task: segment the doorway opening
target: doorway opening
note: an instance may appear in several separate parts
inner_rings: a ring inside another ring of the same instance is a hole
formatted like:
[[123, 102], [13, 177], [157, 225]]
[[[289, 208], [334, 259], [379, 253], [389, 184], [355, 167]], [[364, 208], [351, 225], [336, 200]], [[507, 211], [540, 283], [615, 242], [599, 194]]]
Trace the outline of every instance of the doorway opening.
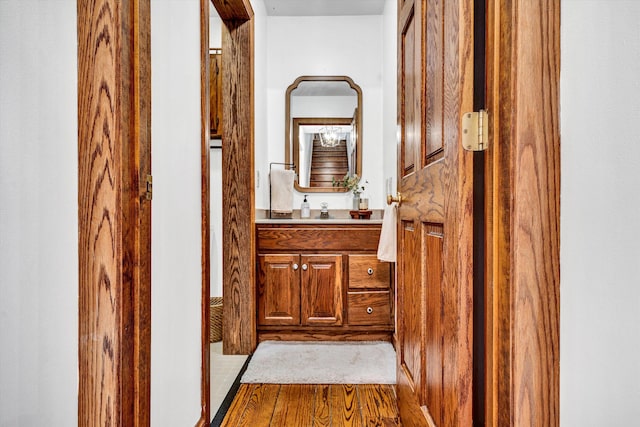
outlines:
[[205, 100], [209, 106], [209, 198], [210, 236], [209, 240], [210, 262], [210, 312], [209, 316], [210, 366], [210, 401], [211, 415], [215, 420], [217, 415], [225, 412], [226, 398], [233, 386], [236, 378], [242, 369], [248, 356], [244, 355], [225, 355], [223, 351], [223, 338], [222, 330], [224, 309], [223, 298], [223, 246], [222, 241], [223, 207], [223, 195], [222, 172], [223, 168], [222, 137], [223, 122], [222, 115], [223, 96], [222, 85], [222, 21], [214, 6], [209, 7], [209, 51], [208, 55], [209, 73], [209, 97]]
[[[255, 332], [251, 332], [252, 307], [250, 301], [254, 281], [251, 266], [253, 262], [252, 248], [254, 239], [251, 230], [254, 215], [253, 198], [253, 116], [252, 112], [253, 50], [253, 11], [249, 2], [242, 0], [200, 0], [201, 114], [201, 206], [202, 212], [201, 231], [202, 237], [201, 348], [201, 415], [198, 425], [203, 427], [211, 422], [211, 399], [210, 303], [211, 252], [210, 243], [211, 222], [210, 211], [210, 159], [209, 48], [209, 12], [211, 7], [215, 8], [222, 21], [221, 54], [224, 59], [222, 66], [222, 96], [228, 100], [222, 107], [222, 190], [223, 195], [221, 205], [223, 258], [222, 263], [223, 313], [233, 313], [233, 316], [223, 314], [223, 338], [224, 352], [232, 354], [247, 354], [251, 351], [255, 338]], [[231, 132], [231, 126], [224, 127], [224, 122], [234, 124]]]

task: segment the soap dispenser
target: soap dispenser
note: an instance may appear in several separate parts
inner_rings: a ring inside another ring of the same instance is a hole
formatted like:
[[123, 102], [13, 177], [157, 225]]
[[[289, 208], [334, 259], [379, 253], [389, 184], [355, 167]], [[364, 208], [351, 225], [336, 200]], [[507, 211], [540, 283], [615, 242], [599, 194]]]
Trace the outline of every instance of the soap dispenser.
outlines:
[[310, 218], [310, 208], [309, 203], [307, 200], [307, 194], [306, 196], [305, 194], [304, 199], [301, 205], [301, 218]]

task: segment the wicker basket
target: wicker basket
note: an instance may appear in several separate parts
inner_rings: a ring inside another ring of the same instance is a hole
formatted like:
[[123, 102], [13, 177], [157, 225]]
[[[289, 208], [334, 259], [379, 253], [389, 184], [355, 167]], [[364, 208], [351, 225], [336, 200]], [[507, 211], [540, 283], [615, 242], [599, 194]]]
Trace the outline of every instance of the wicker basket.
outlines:
[[221, 341], [222, 339], [222, 329], [223, 307], [223, 297], [210, 297], [210, 324], [209, 339], [211, 343]]

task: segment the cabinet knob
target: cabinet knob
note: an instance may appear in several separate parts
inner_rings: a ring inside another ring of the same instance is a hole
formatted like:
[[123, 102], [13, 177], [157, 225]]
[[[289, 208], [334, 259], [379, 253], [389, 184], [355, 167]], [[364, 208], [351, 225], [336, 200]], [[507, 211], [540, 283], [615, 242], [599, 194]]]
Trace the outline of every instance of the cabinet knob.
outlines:
[[302, 267], [302, 268], [305, 272], [308, 268], [307, 264], [303, 264]]
[[297, 263], [294, 263], [292, 267], [294, 271], [298, 270], [299, 267]]
[[367, 309], [366, 310], [368, 314], [372, 314], [373, 310], [373, 308], [371, 307], [367, 307]]
[[374, 271], [373, 268], [368, 268], [367, 272], [369, 275], [373, 275]]

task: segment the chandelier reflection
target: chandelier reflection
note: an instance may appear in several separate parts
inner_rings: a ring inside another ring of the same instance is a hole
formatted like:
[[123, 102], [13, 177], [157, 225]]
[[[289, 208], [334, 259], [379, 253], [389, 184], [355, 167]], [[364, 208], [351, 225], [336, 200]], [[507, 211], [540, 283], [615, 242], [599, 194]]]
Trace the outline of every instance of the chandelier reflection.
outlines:
[[333, 126], [325, 126], [320, 129], [320, 138], [321, 146], [326, 147], [335, 147], [339, 144], [341, 139], [341, 135], [340, 128]]

